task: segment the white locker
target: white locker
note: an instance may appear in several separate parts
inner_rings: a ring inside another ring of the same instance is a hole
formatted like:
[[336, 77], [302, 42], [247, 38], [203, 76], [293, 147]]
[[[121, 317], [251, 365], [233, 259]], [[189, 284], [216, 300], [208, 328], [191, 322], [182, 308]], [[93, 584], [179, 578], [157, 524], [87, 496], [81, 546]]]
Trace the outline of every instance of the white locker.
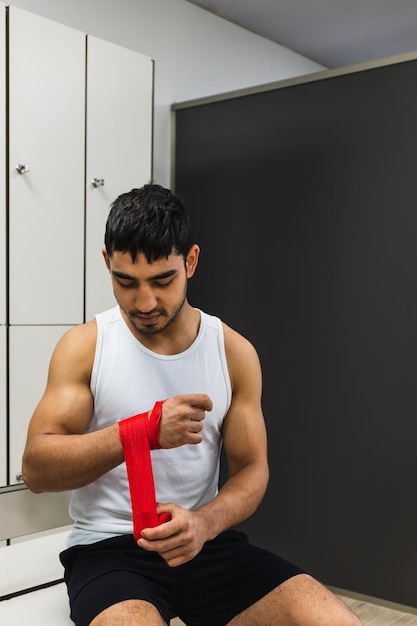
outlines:
[[7, 479], [7, 410], [6, 391], [7, 387], [6, 383], [7, 361], [7, 352], [6, 348], [7, 344], [7, 326], [0, 326], [0, 486], [6, 485]]
[[[66, 330], [114, 304], [110, 280], [101, 254], [105, 224], [110, 204], [119, 194], [150, 181], [152, 177], [153, 107], [153, 61], [148, 57], [15, 7], [7, 7], [0, 1], [0, 82], [6, 87], [6, 31], [8, 35], [9, 54], [8, 89], [0, 89], [0, 142], [5, 148], [7, 133], [9, 141], [8, 152], [0, 149], [0, 171], [6, 172], [6, 179], [0, 175], [0, 485], [18, 483], [29, 420], [44, 391], [50, 357], [58, 339]], [[6, 181], [9, 186], [9, 203], [6, 207]], [[6, 468], [7, 447], [9, 451], [9, 464]]]
[[110, 278], [101, 253], [104, 242], [105, 224], [111, 202], [120, 194], [149, 182], [152, 176], [153, 60], [137, 52], [88, 35], [87, 40], [87, 98], [86, 143], [86, 320], [115, 304]]
[[10, 369], [9, 376], [9, 408], [10, 485], [19, 482], [19, 474], [21, 470], [21, 461], [26, 439], [28, 425], [31, 417], [45, 389], [50, 359], [57, 341], [71, 326], [11, 326], [9, 333], [9, 365]]
[[[0, 325], [5, 324], [7, 320], [6, 313], [6, 199], [5, 180], [4, 173], [6, 169], [5, 157], [6, 133], [6, 89], [2, 88], [0, 91]], [[6, 53], [5, 6], [0, 2], [0, 85], [6, 85], [6, 67], [5, 63]], [[2, 450], [0, 451], [1, 456]]]
[[9, 186], [10, 254], [9, 285], [10, 324], [75, 324], [83, 321], [84, 240], [85, 88], [85, 34], [79, 31], [17, 8], [9, 7]]
[[[6, 311], [6, 215], [5, 181], [4, 174], [6, 167], [5, 163], [6, 119], [6, 89], [0, 89], [0, 205], [0, 486], [6, 484], [7, 472], [7, 402], [6, 398], [7, 386], [7, 328], [5, 324], [7, 320]], [[0, 2], [0, 83], [5, 86], [5, 70], [6, 44], [5, 32], [5, 6]]]

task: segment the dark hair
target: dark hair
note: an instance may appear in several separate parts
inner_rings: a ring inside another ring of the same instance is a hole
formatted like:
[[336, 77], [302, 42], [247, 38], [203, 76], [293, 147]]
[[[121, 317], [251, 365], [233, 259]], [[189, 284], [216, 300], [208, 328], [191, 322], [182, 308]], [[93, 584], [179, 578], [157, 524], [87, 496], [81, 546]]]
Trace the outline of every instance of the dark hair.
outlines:
[[105, 245], [108, 256], [111, 257], [114, 251], [129, 252], [134, 262], [138, 253], [142, 252], [150, 262], [174, 253], [182, 255], [185, 259], [192, 245], [190, 219], [181, 196], [157, 184], [147, 184], [142, 187], [120, 195], [111, 205], [105, 229]]

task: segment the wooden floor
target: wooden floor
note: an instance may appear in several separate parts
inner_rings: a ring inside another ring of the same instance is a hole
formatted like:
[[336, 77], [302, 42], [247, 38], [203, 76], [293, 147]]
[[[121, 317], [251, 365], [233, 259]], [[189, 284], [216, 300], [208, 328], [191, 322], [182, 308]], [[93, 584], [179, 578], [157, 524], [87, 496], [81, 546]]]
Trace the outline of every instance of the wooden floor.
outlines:
[[[337, 594], [358, 616], [361, 620], [364, 626], [417, 626], [417, 610], [415, 614], [407, 612], [405, 609], [392, 608], [388, 606], [382, 606], [374, 603]], [[170, 621], [172, 626], [184, 626], [184, 623], [178, 617]]]
[[417, 613], [408, 613], [406, 608], [392, 608], [388, 606], [384, 606], [358, 599], [351, 598], [338, 594], [341, 599], [356, 613], [361, 620], [364, 626], [417, 626]]

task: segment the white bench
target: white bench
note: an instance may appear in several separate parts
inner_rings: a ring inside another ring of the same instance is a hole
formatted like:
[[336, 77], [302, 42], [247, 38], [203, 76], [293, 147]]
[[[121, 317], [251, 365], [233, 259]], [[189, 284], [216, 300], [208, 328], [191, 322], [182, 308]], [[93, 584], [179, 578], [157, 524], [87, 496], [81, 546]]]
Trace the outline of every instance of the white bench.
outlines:
[[69, 617], [69, 608], [66, 588], [63, 582], [63, 569], [58, 557], [59, 552], [65, 548], [65, 541], [71, 521], [68, 514], [69, 492], [33, 495], [23, 484], [0, 488], [0, 624], [11, 626], [18, 626], [29, 623], [33, 626], [74, 626]]
[[[71, 521], [68, 514], [69, 492], [33, 495], [24, 485], [0, 488], [0, 624], [6, 626], [75, 626], [69, 616], [69, 605], [66, 587], [63, 581], [63, 568], [59, 560], [59, 554], [64, 548]], [[171, 626], [182, 626], [183, 622], [176, 618], [171, 621]]]
[[59, 561], [58, 555], [61, 550], [65, 549], [65, 540], [69, 529], [21, 541], [0, 548], [0, 623], [9, 626], [19, 626], [26, 624], [33, 626], [74, 626], [69, 616], [69, 606], [66, 587], [62, 581], [63, 577], [63, 569]]

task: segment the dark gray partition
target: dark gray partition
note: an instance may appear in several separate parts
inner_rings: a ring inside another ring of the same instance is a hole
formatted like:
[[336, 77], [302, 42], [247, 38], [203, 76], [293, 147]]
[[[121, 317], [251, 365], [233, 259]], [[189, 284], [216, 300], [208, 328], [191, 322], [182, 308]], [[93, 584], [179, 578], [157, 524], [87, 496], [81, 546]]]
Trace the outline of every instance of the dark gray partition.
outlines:
[[256, 344], [262, 363], [264, 379], [263, 404], [268, 431], [271, 478], [266, 498], [254, 516], [243, 525], [255, 543], [271, 549], [300, 564], [326, 584], [417, 608], [417, 229], [417, 60], [409, 59], [380, 66], [277, 85], [255, 92], [175, 106], [175, 158], [174, 187], [185, 199], [193, 218], [196, 241], [201, 245], [200, 266], [188, 289], [191, 303], [221, 317]]

